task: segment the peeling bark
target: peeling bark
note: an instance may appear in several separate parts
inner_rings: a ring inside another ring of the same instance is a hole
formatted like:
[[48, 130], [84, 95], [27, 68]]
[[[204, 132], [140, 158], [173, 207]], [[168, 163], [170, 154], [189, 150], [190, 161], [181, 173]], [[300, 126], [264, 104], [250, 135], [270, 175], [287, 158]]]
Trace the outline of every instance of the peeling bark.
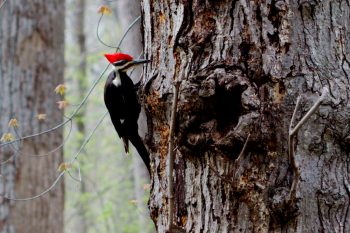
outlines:
[[[164, 232], [167, 224], [166, 163], [173, 79], [182, 79], [176, 136], [175, 193], [175, 224], [191, 232], [349, 232], [350, 218], [348, 213], [350, 199], [349, 160], [349, 96], [350, 52], [349, 35], [350, 7], [348, 1], [226, 1], [201, 0], [165, 2], [142, 0], [145, 51], [146, 57], [152, 60], [152, 64], [145, 67], [144, 103], [149, 120], [149, 135], [147, 142], [152, 155], [152, 186], [150, 204], [151, 216], [159, 232]], [[301, 176], [295, 197], [289, 198], [293, 174], [288, 158], [288, 128], [297, 97], [302, 94], [302, 103], [296, 121], [300, 119], [310, 108], [321, 92], [323, 87], [327, 87], [331, 93], [320, 108], [299, 131], [295, 141], [296, 160]], [[250, 138], [243, 158], [236, 160], [249, 133]]]

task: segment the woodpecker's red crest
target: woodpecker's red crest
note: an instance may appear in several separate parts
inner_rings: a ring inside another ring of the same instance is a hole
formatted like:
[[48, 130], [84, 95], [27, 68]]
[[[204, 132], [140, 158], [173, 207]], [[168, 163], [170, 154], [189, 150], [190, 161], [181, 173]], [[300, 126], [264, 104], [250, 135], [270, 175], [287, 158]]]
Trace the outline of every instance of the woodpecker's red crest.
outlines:
[[134, 58], [130, 56], [130, 55], [122, 53], [114, 53], [110, 54], [104, 54], [104, 55], [108, 61], [112, 64], [119, 61], [123, 60], [132, 61], [133, 59]]

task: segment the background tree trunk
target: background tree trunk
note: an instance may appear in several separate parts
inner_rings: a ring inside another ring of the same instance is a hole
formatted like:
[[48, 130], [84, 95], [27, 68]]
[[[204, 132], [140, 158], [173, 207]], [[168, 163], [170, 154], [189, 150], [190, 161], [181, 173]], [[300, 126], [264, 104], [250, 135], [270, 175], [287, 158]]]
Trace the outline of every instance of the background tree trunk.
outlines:
[[[121, 25], [122, 31], [125, 31], [134, 20], [141, 15], [141, 10], [140, 1], [136, 0], [121, 0], [117, 2], [117, 9], [118, 21]], [[140, 29], [141, 21], [138, 21], [132, 28], [128, 34], [122, 47], [123, 52], [127, 53], [135, 57], [139, 56], [143, 49], [141, 41], [142, 38]], [[139, 81], [140, 73], [140, 69], [138, 69], [133, 72], [132, 78], [135, 83]]]
[[[62, 121], [62, 110], [58, 110], [56, 102], [61, 98], [54, 93], [55, 86], [63, 82], [64, 57], [64, 1], [56, 0], [49, 1], [39, 0], [27, 1], [29, 2], [13, 1], [7, 1], [0, 11], [0, 100], [0, 111], [1, 115], [0, 128], [0, 134], [11, 132], [16, 136], [14, 131], [8, 127], [8, 123], [11, 118], [15, 118], [19, 121], [18, 134], [23, 136], [46, 130]], [[39, 194], [51, 185], [58, 174], [57, 169], [62, 160], [62, 150], [44, 157], [33, 157], [32, 155], [44, 154], [60, 145], [62, 141], [62, 128], [51, 133], [23, 141], [20, 147], [17, 143], [15, 147], [20, 148], [15, 160], [1, 167], [2, 178], [0, 186], [1, 194], [18, 198], [29, 197]], [[1, 217], [0, 232], [26, 232], [30, 233], [39, 232], [59, 233], [63, 231], [63, 207], [64, 195], [63, 182], [60, 182], [52, 191], [39, 199], [23, 202], [11, 202], [1, 199]], [[14, 150], [7, 146], [1, 149], [1, 162], [12, 155]], [[38, 114], [46, 114], [46, 120], [38, 120]]]
[[[168, 215], [166, 189], [166, 164], [170, 114], [173, 91], [173, 79], [182, 80], [180, 98], [177, 115], [175, 181], [175, 224], [191, 232], [350, 232], [349, 204], [350, 200], [349, 151], [350, 136], [349, 117], [350, 47], [348, 42], [350, 17], [350, 7], [347, 1], [264, 1], [187, 1], [165, 2], [142, 0], [145, 49], [146, 57], [154, 61], [144, 69], [145, 79], [145, 94], [144, 103], [148, 113], [150, 138], [147, 144], [152, 153], [152, 179], [150, 204], [151, 216], [159, 232], [164, 232]], [[290, 195], [294, 172], [288, 158], [288, 130], [297, 97], [302, 94], [302, 103], [297, 112], [297, 122], [308, 111], [318, 97], [323, 87], [329, 88], [329, 94], [320, 108], [299, 131], [295, 141], [296, 160], [301, 176], [294, 195]], [[238, 157], [249, 134], [250, 138], [245, 152]]]
[[[80, 101], [86, 96], [88, 84], [87, 75], [87, 51], [85, 31], [85, 13], [86, 9], [85, 5], [85, 0], [78, 0], [73, 2], [75, 10], [74, 19], [75, 29], [74, 38], [78, 48], [77, 52], [79, 61], [79, 65], [77, 68], [77, 83], [78, 97]], [[78, 224], [76, 224], [76, 229], [77, 233], [84, 233], [88, 232], [88, 220], [87, 216], [88, 208], [88, 204], [82, 197], [78, 202]], [[86, 108], [82, 108], [76, 116], [76, 123], [78, 134], [77, 146], [76, 151], [82, 145], [86, 137]], [[82, 196], [88, 192], [86, 178], [81, 180], [80, 190], [79, 190]], [[86, 153], [85, 148], [81, 156], [84, 159], [80, 159], [80, 166], [83, 167], [86, 163]], [[81, 174], [82, 178], [86, 176], [84, 169], [80, 169]]]

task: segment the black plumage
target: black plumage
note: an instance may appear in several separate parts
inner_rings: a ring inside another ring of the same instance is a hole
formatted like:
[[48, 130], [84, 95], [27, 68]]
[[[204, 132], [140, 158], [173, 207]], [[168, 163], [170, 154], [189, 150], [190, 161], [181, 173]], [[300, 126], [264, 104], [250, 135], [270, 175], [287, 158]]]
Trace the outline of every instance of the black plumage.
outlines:
[[[110, 73], [106, 82], [105, 87], [104, 94], [104, 98], [105, 104], [108, 110], [113, 124], [119, 136], [119, 137], [123, 139], [124, 147], [127, 154], [129, 150], [129, 141], [133, 144], [140, 155], [148, 170], [150, 173], [150, 160], [149, 155], [138, 133], [138, 126], [137, 122], [141, 109], [141, 107], [138, 101], [136, 93], [133, 82], [126, 73], [125, 71], [120, 70], [118, 71], [114, 71]], [[117, 74], [120, 78], [121, 84], [117, 86], [112, 82], [117, 76]]]

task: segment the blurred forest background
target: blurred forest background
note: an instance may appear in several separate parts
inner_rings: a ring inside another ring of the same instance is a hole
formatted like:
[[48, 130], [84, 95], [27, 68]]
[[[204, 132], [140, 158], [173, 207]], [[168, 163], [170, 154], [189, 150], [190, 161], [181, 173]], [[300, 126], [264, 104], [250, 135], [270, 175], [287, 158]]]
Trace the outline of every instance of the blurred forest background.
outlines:
[[[114, 129], [108, 116], [104, 120], [78, 159], [82, 176], [81, 184], [67, 176], [65, 178], [65, 233], [72, 233], [108, 233], [123, 232], [127, 233], [136, 232], [155, 232], [147, 208], [149, 189], [149, 180], [148, 175], [140, 158], [135, 153], [131, 155], [125, 155], [121, 142]], [[75, 108], [74, 103], [79, 103], [85, 95], [88, 89], [105, 68], [107, 63], [103, 56], [104, 53], [114, 52], [115, 48], [109, 48], [98, 41], [96, 30], [100, 19], [99, 34], [105, 44], [116, 46], [124, 32], [132, 21], [140, 15], [139, 1], [120, 0], [116, 1], [66, 0], [65, 61], [65, 83], [67, 87], [66, 98], [71, 105], [66, 110], [65, 115], [70, 115]], [[79, 148], [86, 137], [95, 126], [98, 120], [106, 110], [103, 100], [104, 81], [111, 69], [111, 67], [96, 88], [73, 125], [71, 135], [64, 148], [65, 158], [70, 158]], [[139, 56], [141, 51], [140, 20], [127, 35], [121, 47], [123, 52], [127, 52], [134, 56]], [[101, 16], [96, 10], [102, 5], [107, 5], [112, 11], [110, 15]], [[140, 71], [134, 71], [133, 76], [134, 80], [139, 79]], [[70, 128], [68, 124], [65, 129], [65, 135], [69, 134]]]

